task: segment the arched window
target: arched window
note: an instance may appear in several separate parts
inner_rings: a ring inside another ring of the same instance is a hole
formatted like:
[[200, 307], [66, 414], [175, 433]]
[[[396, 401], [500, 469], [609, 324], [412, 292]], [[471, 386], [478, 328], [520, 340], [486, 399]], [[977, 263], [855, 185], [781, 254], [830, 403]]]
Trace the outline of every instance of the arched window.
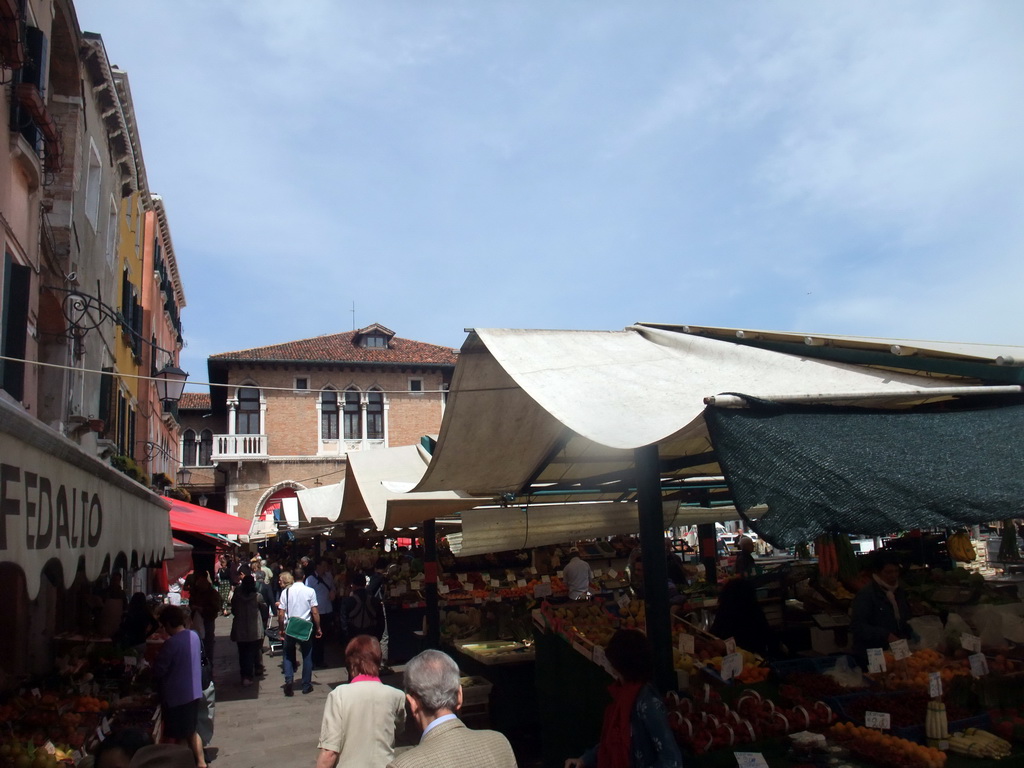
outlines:
[[344, 394], [344, 403], [343, 407], [344, 417], [344, 438], [347, 440], [362, 440], [362, 430], [360, 400], [360, 394], [358, 390], [352, 389], [348, 389]]
[[384, 398], [382, 392], [372, 390], [367, 393], [367, 439], [372, 440], [384, 440]]
[[321, 392], [321, 439], [326, 440], [337, 440], [339, 436], [339, 410], [338, 395], [336, 391], [332, 389], [326, 389]]
[[261, 434], [260, 391], [253, 387], [241, 387], [238, 391], [238, 407], [236, 419], [236, 434]]
[[183, 433], [182, 442], [182, 464], [186, 466], [197, 466], [197, 449], [198, 445], [195, 430], [189, 429]]
[[212, 466], [212, 457], [213, 435], [212, 431], [208, 429], [204, 429], [201, 433], [198, 448], [198, 466]]

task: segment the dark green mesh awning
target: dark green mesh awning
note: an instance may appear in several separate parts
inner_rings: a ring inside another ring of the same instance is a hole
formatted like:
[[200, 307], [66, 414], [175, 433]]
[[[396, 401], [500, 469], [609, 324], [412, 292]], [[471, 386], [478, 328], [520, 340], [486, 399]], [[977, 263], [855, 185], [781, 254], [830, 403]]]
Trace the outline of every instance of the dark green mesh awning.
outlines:
[[917, 527], [943, 527], [1024, 516], [1024, 406], [1016, 405], [984, 409], [941, 412], [912, 412], [819, 407], [780, 406], [753, 401], [751, 409], [706, 408], [705, 417], [714, 447], [738, 508], [742, 511], [763, 503], [770, 509], [751, 527], [774, 545], [789, 546], [827, 532], [844, 532], [878, 536]]

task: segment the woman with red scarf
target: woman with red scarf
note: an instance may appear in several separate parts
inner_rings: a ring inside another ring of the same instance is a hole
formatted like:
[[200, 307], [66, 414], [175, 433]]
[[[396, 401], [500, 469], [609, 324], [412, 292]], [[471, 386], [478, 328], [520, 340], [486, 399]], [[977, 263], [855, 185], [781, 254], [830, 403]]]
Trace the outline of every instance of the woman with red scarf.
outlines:
[[617, 679], [608, 689], [613, 699], [605, 710], [600, 742], [579, 757], [566, 760], [564, 768], [682, 768], [682, 758], [674, 737], [668, 725], [666, 711], [660, 696], [650, 683], [653, 671], [651, 665], [652, 653], [646, 636], [638, 630], [624, 629], [614, 633], [606, 649], [607, 659], [615, 671]]

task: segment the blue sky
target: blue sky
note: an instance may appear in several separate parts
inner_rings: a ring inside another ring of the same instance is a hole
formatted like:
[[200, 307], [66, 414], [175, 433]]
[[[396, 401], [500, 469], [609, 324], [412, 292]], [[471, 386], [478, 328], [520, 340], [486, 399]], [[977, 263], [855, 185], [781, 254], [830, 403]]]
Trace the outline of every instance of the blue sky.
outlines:
[[78, 0], [80, 27], [102, 35], [111, 61], [129, 73], [150, 188], [164, 198], [186, 294], [184, 368], [204, 382], [209, 354], [345, 331], [360, 327], [379, 321], [406, 338], [459, 347], [468, 327], [618, 329], [642, 321], [908, 338], [1022, 344], [1020, 308], [1024, 267], [1024, 4], [1015, 0], [971, 2], [608, 2], [597, 0], [348, 2], [343, 0]]

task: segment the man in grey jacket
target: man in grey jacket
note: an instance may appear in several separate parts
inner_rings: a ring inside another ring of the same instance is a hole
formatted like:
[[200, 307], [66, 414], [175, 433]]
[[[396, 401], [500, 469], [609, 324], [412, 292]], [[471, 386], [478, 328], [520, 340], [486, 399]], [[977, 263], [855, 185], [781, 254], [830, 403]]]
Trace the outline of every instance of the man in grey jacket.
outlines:
[[434, 768], [445, 765], [462, 765], [477, 768], [516, 768], [516, 761], [508, 740], [496, 731], [468, 729], [457, 717], [456, 712], [461, 706], [463, 697], [458, 666], [449, 656], [437, 650], [426, 650], [410, 660], [405, 670], [404, 685], [410, 712], [423, 730], [419, 745], [399, 755], [390, 763], [389, 768]]

